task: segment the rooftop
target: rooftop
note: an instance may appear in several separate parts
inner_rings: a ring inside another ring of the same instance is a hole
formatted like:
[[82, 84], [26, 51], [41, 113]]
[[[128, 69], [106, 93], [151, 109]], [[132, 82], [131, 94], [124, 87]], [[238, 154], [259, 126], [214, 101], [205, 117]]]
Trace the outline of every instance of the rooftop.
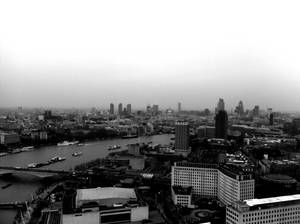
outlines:
[[78, 189], [77, 192], [77, 199], [80, 200], [92, 200], [101, 199], [116, 198], [135, 199], [137, 198], [135, 192], [136, 191], [132, 188], [128, 188], [110, 187], [102, 187], [104, 188], [99, 187], [98, 188], [82, 189]]
[[286, 202], [300, 200], [300, 194], [295, 194], [297, 195], [293, 195], [283, 196], [275, 197], [259, 199], [254, 199], [244, 200], [244, 201], [247, 205], [251, 207], [251, 206], [262, 205], [274, 203]]

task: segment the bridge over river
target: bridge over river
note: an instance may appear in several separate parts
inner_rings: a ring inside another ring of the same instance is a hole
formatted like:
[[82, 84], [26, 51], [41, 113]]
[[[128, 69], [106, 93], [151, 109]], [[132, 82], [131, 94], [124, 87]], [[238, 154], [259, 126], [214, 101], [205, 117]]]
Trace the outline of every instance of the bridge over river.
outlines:
[[0, 166], [0, 176], [3, 175], [7, 175], [17, 173], [24, 173], [28, 174], [42, 178], [49, 177], [61, 174], [69, 174], [73, 172], [69, 171], [58, 170], [44, 169], [30, 168], [14, 167]]

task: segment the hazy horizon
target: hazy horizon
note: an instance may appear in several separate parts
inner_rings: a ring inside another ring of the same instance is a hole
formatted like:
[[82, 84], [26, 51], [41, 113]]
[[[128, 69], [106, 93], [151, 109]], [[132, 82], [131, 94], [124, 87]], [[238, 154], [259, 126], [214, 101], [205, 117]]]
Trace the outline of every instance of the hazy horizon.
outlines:
[[297, 10], [299, 5], [298, 1], [253, 1], [249, 2], [233, 1], [153, 1], [149, 2], [137, 1], [52, 1], [48, 2], [34, 1], [13, 1], [0, 2], [0, 107], [24, 107], [91, 108], [108, 108], [110, 103], [131, 103], [134, 108], [144, 108], [149, 104], [157, 104], [162, 108], [177, 108], [177, 102], [182, 102], [182, 110], [215, 108], [219, 98], [224, 98], [227, 110], [234, 108], [241, 99], [246, 109], [251, 109], [258, 104], [262, 110], [270, 107], [277, 111], [300, 111], [298, 100], [300, 93], [300, 32], [297, 28], [300, 15]]

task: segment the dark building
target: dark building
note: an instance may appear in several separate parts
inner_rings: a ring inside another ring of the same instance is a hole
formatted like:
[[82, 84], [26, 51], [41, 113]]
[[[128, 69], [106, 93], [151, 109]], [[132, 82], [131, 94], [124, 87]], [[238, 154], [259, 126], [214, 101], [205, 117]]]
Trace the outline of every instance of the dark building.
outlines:
[[292, 125], [292, 134], [296, 134], [294, 135], [300, 134], [300, 118], [295, 118], [294, 120], [293, 118]]
[[259, 107], [260, 106], [256, 105], [253, 110], [253, 116], [259, 116]]
[[269, 125], [273, 125], [274, 121], [274, 115], [272, 112], [269, 117]]
[[114, 114], [114, 104], [112, 102], [110, 105], [110, 114]]
[[129, 114], [133, 113], [131, 111], [131, 104], [127, 104], [127, 113]]
[[120, 116], [123, 112], [123, 107], [122, 103], [119, 103], [118, 108], [118, 113]]
[[182, 121], [177, 121], [175, 124], [175, 150], [178, 151], [188, 151], [189, 145], [189, 126], [188, 122]]
[[226, 111], [224, 110], [219, 110], [216, 115], [215, 118], [215, 137], [217, 138], [221, 138], [225, 139], [227, 138], [228, 120], [228, 116]]

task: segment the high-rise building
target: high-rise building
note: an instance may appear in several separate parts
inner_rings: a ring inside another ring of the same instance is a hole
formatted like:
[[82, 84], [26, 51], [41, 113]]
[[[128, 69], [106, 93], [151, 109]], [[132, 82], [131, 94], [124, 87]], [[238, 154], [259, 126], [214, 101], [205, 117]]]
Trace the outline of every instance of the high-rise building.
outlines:
[[131, 114], [131, 104], [127, 104], [127, 113], [130, 114]]
[[221, 98], [220, 97], [216, 108], [216, 113], [221, 110], [225, 110], [225, 104], [223, 99]]
[[189, 123], [185, 121], [177, 121], [175, 124], [175, 150], [178, 152], [183, 152], [187, 153], [189, 148]]
[[109, 110], [110, 114], [114, 114], [114, 104], [112, 102], [110, 105], [110, 112]]
[[269, 118], [269, 125], [273, 125], [274, 123], [274, 113], [270, 113]]
[[[236, 201], [240, 201], [254, 198], [255, 181], [252, 174], [246, 173], [241, 170], [232, 168], [225, 165], [209, 164], [198, 163], [182, 162], [177, 162], [172, 166], [171, 175], [171, 186], [178, 186], [186, 188], [191, 187], [192, 195], [208, 197], [217, 197], [223, 204], [228, 205]], [[184, 200], [180, 201], [174, 201], [179, 199], [177, 196], [175, 199], [176, 192], [172, 192], [172, 197], [175, 204], [179, 204], [184, 203]], [[189, 201], [189, 195], [186, 195], [185, 201]]]
[[244, 113], [244, 108], [242, 100], [241, 102], [240, 100], [235, 110], [235, 114], [236, 113], [240, 116], [242, 116]]
[[300, 193], [295, 195], [291, 195], [275, 197], [267, 198], [256, 199], [252, 199], [241, 201], [234, 202], [233, 204], [226, 207], [226, 224], [258, 224], [263, 223], [281, 224], [300, 223]]
[[118, 108], [118, 113], [120, 116], [123, 112], [123, 107], [122, 103], [119, 103]]
[[253, 116], [259, 116], [259, 106], [257, 105], [256, 104], [253, 110]]
[[181, 102], [178, 102], [178, 112], [181, 112]]
[[215, 137], [217, 138], [221, 138], [225, 139], [227, 138], [228, 120], [228, 116], [226, 111], [224, 110], [219, 110], [216, 115], [215, 118]]

